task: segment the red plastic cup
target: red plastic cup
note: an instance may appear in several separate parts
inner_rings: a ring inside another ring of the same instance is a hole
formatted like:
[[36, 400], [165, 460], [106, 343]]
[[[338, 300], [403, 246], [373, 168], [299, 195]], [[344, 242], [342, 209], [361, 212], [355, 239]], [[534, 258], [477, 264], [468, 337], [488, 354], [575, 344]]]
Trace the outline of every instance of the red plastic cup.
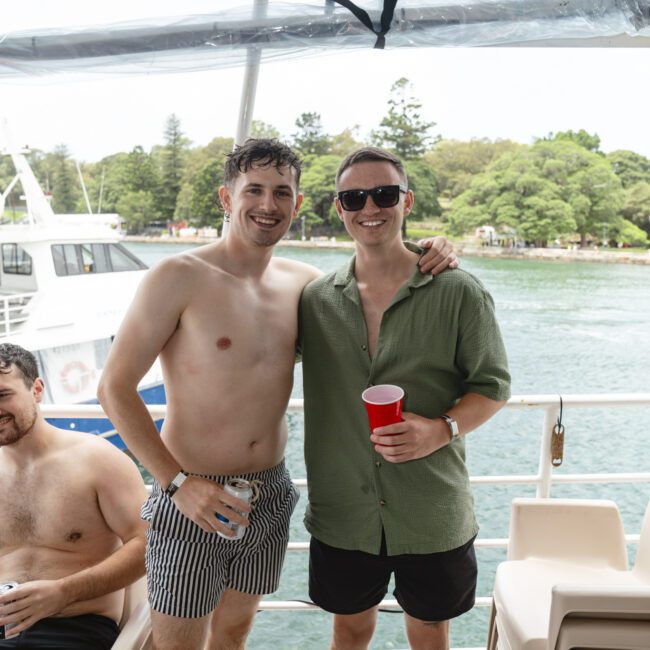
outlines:
[[370, 387], [363, 391], [362, 396], [367, 412], [371, 431], [377, 428], [402, 421], [402, 405], [404, 394], [404, 390], [398, 386], [385, 384]]

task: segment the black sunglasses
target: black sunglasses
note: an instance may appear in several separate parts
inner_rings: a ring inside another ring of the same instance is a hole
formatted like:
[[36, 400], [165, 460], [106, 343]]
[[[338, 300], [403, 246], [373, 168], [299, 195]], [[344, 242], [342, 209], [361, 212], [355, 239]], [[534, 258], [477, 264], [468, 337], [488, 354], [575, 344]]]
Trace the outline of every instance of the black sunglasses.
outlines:
[[344, 210], [349, 211], [358, 211], [364, 208], [368, 196], [372, 196], [372, 198], [377, 207], [382, 208], [387, 208], [395, 206], [399, 201], [400, 193], [407, 193], [407, 188], [400, 185], [384, 185], [369, 189], [355, 189], [338, 192], [338, 198]]

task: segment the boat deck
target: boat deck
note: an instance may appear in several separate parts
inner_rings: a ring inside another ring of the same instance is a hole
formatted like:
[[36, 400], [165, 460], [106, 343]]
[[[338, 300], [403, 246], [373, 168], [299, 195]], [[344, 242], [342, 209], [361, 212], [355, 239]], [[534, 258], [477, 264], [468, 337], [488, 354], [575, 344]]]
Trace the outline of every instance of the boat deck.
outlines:
[[[595, 484], [650, 483], [650, 472], [587, 473], [573, 474], [554, 472], [553, 454], [557, 455], [559, 449], [553, 447], [554, 428], [561, 410], [600, 408], [615, 409], [635, 407], [650, 407], [650, 393], [629, 394], [545, 395], [527, 395], [513, 396], [504, 408], [510, 410], [520, 410], [543, 413], [543, 422], [541, 430], [537, 473], [528, 474], [470, 476], [472, 486], [487, 485], [524, 485], [535, 486], [535, 493], [538, 498], [550, 497], [553, 486], [565, 484]], [[97, 405], [43, 405], [43, 412], [47, 418], [79, 418], [88, 419], [104, 417], [101, 407]], [[300, 600], [280, 600], [264, 599], [259, 609], [273, 612], [290, 611], [302, 612], [319, 611], [316, 606]], [[507, 548], [508, 538], [496, 538], [478, 537], [475, 543], [477, 548]], [[475, 606], [481, 608], [490, 607], [492, 600], [490, 592], [476, 597]], [[156, 420], [164, 418], [166, 407], [162, 405], [148, 405], [149, 411]], [[306, 552], [309, 547], [308, 542], [291, 541], [288, 548], [290, 552]], [[288, 412], [303, 411], [303, 399], [294, 399], [289, 402]], [[386, 599], [380, 605], [381, 609], [399, 611], [399, 606], [395, 600]], [[308, 484], [305, 478], [298, 478], [293, 481], [299, 489], [304, 490]], [[626, 541], [631, 545], [637, 544], [639, 534], [627, 534]], [[116, 441], [117, 435], [113, 429], [98, 435]], [[455, 650], [480, 650], [466, 647]]]

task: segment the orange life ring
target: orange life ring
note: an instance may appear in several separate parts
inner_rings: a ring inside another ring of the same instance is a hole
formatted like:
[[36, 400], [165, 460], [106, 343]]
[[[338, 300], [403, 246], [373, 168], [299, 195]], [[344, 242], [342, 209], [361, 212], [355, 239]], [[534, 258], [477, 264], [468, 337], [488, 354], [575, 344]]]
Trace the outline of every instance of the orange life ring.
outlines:
[[65, 365], [61, 373], [61, 383], [66, 392], [74, 394], [80, 392], [87, 387], [90, 380], [91, 372], [83, 362], [79, 361], [71, 361]]

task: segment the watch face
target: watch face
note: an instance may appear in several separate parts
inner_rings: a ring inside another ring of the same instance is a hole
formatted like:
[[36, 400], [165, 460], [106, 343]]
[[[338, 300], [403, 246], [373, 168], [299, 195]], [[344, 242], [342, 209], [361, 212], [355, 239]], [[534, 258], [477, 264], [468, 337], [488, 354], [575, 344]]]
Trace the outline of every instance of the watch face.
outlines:
[[445, 415], [441, 416], [445, 421], [449, 427], [452, 436], [452, 440], [460, 437], [459, 434], [459, 428], [457, 423], [452, 417]]
[[166, 495], [172, 496], [178, 489], [183, 483], [188, 476], [183, 472], [179, 472], [174, 478], [169, 485], [165, 491]]

